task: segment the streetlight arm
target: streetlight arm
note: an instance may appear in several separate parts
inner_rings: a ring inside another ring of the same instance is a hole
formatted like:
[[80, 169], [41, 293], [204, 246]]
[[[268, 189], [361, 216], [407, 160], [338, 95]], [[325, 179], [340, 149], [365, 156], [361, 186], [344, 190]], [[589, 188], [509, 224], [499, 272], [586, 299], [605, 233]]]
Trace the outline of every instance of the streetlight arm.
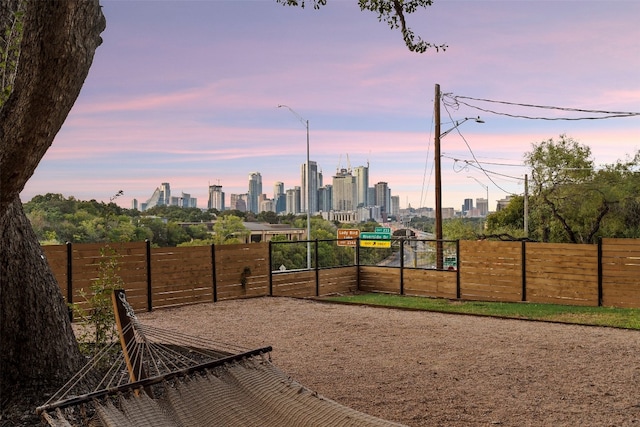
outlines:
[[278, 108], [287, 108], [291, 113], [295, 115], [304, 126], [308, 128], [308, 120], [306, 120], [301, 116], [294, 110], [290, 107], [286, 105], [282, 104], [280, 104], [279, 103]]
[[488, 186], [484, 184], [480, 181], [474, 177], [470, 176], [467, 176], [467, 178], [469, 178], [473, 179], [486, 190], [487, 188], [488, 190]]
[[477, 122], [478, 123], [484, 123], [484, 122], [479, 116], [474, 118], [470, 117], [467, 117], [462, 120], [454, 122], [455, 125], [450, 129], [447, 130], [440, 135], [441, 138], [448, 134], [455, 129], [465, 122], [469, 120], [473, 120]]

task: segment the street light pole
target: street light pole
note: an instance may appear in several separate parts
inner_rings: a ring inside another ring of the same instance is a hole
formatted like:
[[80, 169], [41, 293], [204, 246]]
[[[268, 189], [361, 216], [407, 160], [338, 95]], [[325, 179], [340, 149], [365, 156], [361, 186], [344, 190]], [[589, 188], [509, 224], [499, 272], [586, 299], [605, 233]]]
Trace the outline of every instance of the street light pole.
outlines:
[[310, 157], [309, 130], [309, 121], [304, 119], [290, 107], [286, 105], [280, 104], [278, 108], [284, 107], [297, 117], [302, 124], [306, 127], [306, 172], [306, 202], [307, 206], [306, 210], [307, 230], [307, 269], [311, 269], [311, 252], [310, 248], [311, 230], [310, 214], [311, 206], [311, 190]]

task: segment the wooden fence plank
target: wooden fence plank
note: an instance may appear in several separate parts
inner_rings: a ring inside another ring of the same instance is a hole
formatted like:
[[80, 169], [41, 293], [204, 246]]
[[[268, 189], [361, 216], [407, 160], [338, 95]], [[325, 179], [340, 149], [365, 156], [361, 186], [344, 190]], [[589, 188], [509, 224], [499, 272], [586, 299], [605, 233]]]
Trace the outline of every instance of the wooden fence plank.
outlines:
[[456, 298], [456, 284], [457, 276], [455, 272], [447, 271], [442, 271], [419, 269], [408, 269], [404, 271], [404, 294], [412, 296], [424, 296], [442, 298]]

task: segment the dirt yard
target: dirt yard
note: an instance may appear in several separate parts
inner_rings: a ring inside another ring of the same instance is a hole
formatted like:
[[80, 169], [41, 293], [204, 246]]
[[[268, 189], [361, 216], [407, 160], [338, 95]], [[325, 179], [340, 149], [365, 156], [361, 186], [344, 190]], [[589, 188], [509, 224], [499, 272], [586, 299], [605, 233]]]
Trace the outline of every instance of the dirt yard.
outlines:
[[251, 349], [271, 345], [273, 363], [299, 382], [323, 395], [353, 408], [379, 417], [413, 426], [640, 426], [640, 332], [614, 329], [511, 320], [332, 304], [284, 298], [259, 298], [197, 305], [137, 314], [141, 322], [218, 341], [235, 343]]

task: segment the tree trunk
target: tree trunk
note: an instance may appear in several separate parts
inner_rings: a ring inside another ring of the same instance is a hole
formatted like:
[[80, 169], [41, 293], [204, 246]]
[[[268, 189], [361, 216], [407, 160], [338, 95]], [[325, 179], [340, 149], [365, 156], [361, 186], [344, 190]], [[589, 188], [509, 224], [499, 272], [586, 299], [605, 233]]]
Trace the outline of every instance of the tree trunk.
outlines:
[[82, 360], [71, 326], [68, 309], [62, 296], [58, 284], [49, 267], [43, 251], [23, 210], [20, 200], [16, 197], [0, 220], [0, 237], [2, 241], [0, 248], [0, 272], [3, 282], [0, 291], [0, 395], [4, 403], [12, 398], [36, 399], [48, 390], [56, 390], [81, 366]]
[[[4, 36], [20, 18], [25, 29], [13, 48], [18, 58], [14, 69], [5, 70], [2, 90], [10, 89], [8, 97], [0, 106], [0, 359], [0, 419], [12, 409], [8, 403], [23, 404], [29, 401], [42, 403], [48, 387], [58, 388], [77, 368], [81, 358], [68, 318], [68, 313], [57, 283], [51, 272], [37, 239], [23, 210], [19, 195], [65, 120], [78, 95], [90, 68], [96, 48], [100, 45], [105, 23], [98, 0], [0, 0], [0, 30]], [[23, 15], [15, 14], [19, 7]]]
[[[19, 59], [10, 96], [0, 108], [0, 216], [4, 213], [7, 207], [22, 190], [64, 122], [80, 91], [87, 75], [96, 49], [101, 43], [100, 34], [106, 25], [98, 1], [78, 0], [56, 1], [24, 0], [24, 30], [19, 49]], [[1, 10], [4, 14], [15, 2], [11, 0], [0, 0], [2, 4]]]

